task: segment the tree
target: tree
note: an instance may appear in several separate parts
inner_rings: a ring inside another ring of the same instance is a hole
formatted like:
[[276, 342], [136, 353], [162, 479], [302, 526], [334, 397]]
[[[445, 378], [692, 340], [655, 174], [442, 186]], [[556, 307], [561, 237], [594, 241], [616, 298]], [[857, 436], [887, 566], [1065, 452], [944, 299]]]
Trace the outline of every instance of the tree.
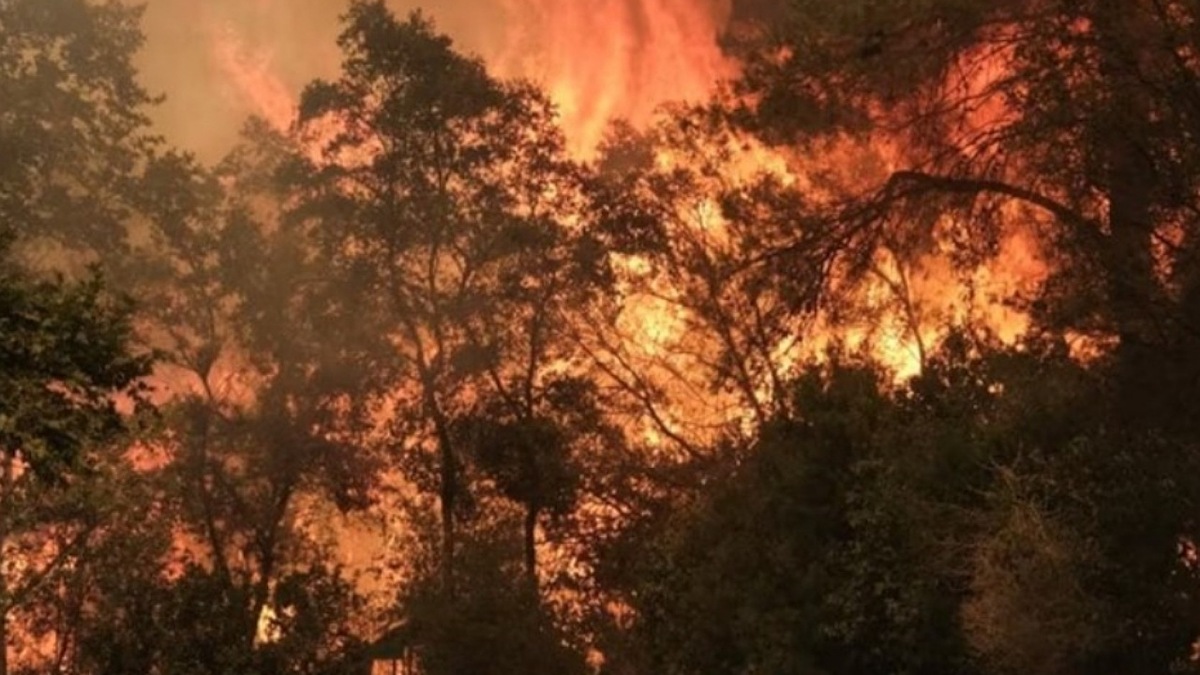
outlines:
[[[1099, 423], [1106, 381], [1070, 360], [1062, 343], [1031, 341], [1014, 350], [957, 333], [931, 359], [928, 370], [904, 387], [888, 391], [872, 371], [841, 366], [803, 376], [793, 384], [795, 416], [778, 418], [759, 433], [752, 447], [736, 450], [716, 487], [700, 488], [626, 529], [625, 538], [601, 553], [599, 575], [631, 610], [624, 641], [608, 652], [615, 664], [663, 672], [1039, 672], [1087, 672], [1100, 666], [1126, 673], [1186, 668], [1194, 634], [1195, 566], [1180, 560], [1178, 548], [1194, 535], [1185, 496], [1191, 489], [1188, 450], [1152, 437], [1110, 437]], [[1153, 527], [1142, 518], [1153, 512]]]
[[[324, 158], [308, 204], [298, 212], [321, 247], [324, 263], [347, 299], [341, 318], [361, 328], [348, 338], [365, 340], [364, 352], [375, 355], [381, 393], [397, 402], [393, 453], [412, 467], [411, 477], [436, 491], [441, 512], [444, 582], [452, 584], [456, 521], [466, 504], [463, 485], [464, 450], [454, 436], [455, 421], [469, 410], [490, 369], [508, 379], [516, 362], [539, 369], [546, 355], [535, 333], [557, 317], [555, 308], [526, 322], [526, 301], [548, 301], [536, 285], [522, 286], [537, 273], [515, 262], [536, 260], [543, 250], [555, 261], [565, 222], [558, 207], [573, 194], [572, 178], [550, 103], [529, 86], [492, 80], [479, 61], [461, 56], [420, 14], [399, 22], [381, 2], [357, 2], [351, 5], [339, 43], [344, 51], [343, 73], [336, 82], [315, 82], [304, 93], [301, 119], [309, 130], [325, 130]], [[484, 330], [517, 304], [522, 322], [505, 328], [518, 336], [498, 340]], [[503, 351], [520, 344], [533, 351], [531, 360], [518, 360]], [[432, 468], [416, 462], [429, 450], [436, 459]], [[556, 293], [563, 287], [556, 281], [545, 286]]]
[[[124, 452], [131, 412], [144, 404], [141, 378], [149, 372], [150, 356], [134, 349], [132, 303], [107, 291], [99, 275], [82, 266], [123, 250], [142, 156], [153, 143], [144, 109], [153, 101], [138, 82], [132, 59], [140, 45], [139, 10], [117, 2], [15, 0], [0, 4], [0, 99], [0, 147], [5, 160], [0, 165], [0, 272], [3, 409], [0, 426], [4, 478], [0, 493], [0, 549], [3, 553], [0, 672], [8, 671], [9, 623], [20, 618], [22, 633], [43, 634], [49, 625], [62, 658], [72, 641], [68, 618], [76, 610], [76, 591], [93, 567], [107, 563], [109, 543], [123, 523], [118, 494], [135, 495], [140, 478], [131, 471]], [[68, 271], [77, 281], [68, 284], [48, 270]]]
[[576, 506], [583, 484], [581, 454], [604, 454], [624, 445], [622, 432], [607, 420], [600, 406], [595, 384], [582, 377], [562, 376], [529, 383], [524, 390], [497, 380], [498, 397], [475, 415], [459, 421], [459, 433], [464, 436], [463, 444], [484, 474], [496, 482], [501, 494], [525, 508], [522, 530], [524, 567], [530, 588], [536, 593], [539, 584], [537, 558], [537, 529], [543, 515], [561, 518], [570, 514]]
[[483, 675], [507, 675], [534, 671], [554, 675], [570, 675], [590, 672], [580, 648], [560, 627], [551, 613], [536, 595], [529, 593], [519, 569], [520, 551], [513, 546], [508, 524], [501, 522], [499, 528], [483, 527], [464, 537], [456, 567], [459, 581], [452, 596], [442, 585], [440, 571], [434, 568], [417, 577], [402, 596], [403, 624], [392, 637], [406, 641], [415, 655], [421, 671], [433, 675], [472, 673]]
[[[118, 2], [94, 3], [83, 0], [14, 0], [0, 4], [0, 28], [6, 36], [0, 51], [0, 97], [4, 102], [0, 125], [0, 145], [5, 159], [0, 169], [0, 228], [7, 236], [18, 235], [21, 245], [51, 244], [50, 252], [60, 248], [85, 254], [118, 249], [125, 241], [125, 228], [139, 161], [150, 140], [145, 109], [152, 99], [139, 84], [132, 60], [143, 39], [138, 24], [141, 11]], [[46, 250], [34, 246], [30, 251], [42, 255]]]
[[162, 663], [158, 650], [167, 643], [172, 624], [163, 621], [162, 608], [166, 603], [167, 574], [174, 534], [170, 505], [163, 500], [154, 472], [125, 456], [113, 452], [101, 474], [88, 481], [86, 500], [101, 525], [88, 540], [87, 555], [73, 560], [71, 566], [41, 590], [28, 613], [34, 617], [21, 626], [36, 643], [53, 645], [53, 653], [40, 663], [23, 663], [23, 671], [48, 670], [83, 673], [147, 673], [155, 663]]
[[83, 555], [104, 523], [96, 517], [103, 512], [79, 497], [88, 481], [103, 478], [104, 455], [114, 451], [112, 444], [126, 431], [126, 417], [118, 409], [118, 396], [139, 404], [146, 389], [141, 378], [149, 372], [149, 356], [133, 352], [130, 306], [126, 300], [106, 294], [98, 277], [80, 284], [32, 280], [10, 269], [0, 276], [0, 386], [0, 506], [0, 673], [8, 673], [8, 621], [61, 570]]
[[940, 506], [930, 488], [946, 480], [961, 485], [969, 476], [953, 479], [946, 458], [962, 447], [948, 446], [936, 454], [915, 453], [912, 444], [894, 444], [914, 421], [901, 402], [882, 392], [877, 374], [868, 369], [837, 366], [827, 374], [811, 372], [793, 384], [797, 417], [779, 417], [760, 432], [753, 448], [741, 450], [721, 484], [697, 494], [688, 507], [672, 514], [647, 549], [627, 599], [635, 609], [634, 634], [642, 644], [640, 668], [672, 673], [970, 672], [964, 641], [957, 627], [955, 579], [936, 564], [939, 545], [959, 527]]
[[602, 147], [597, 167], [588, 185], [588, 219], [615, 269], [617, 298], [609, 305], [584, 317], [576, 329], [600, 372], [633, 399], [633, 417], [678, 450], [694, 455], [702, 445], [737, 428], [757, 428], [785, 408], [788, 365], [801, 352], [802, 328], [815, 310], [832, 261], [815, 247], [803, 262], [770, 255], [813, 222], [814, 201], [791, 181], [787, 172], [760, 165], [749, 144], [741, 142], [733, 128], [703, 111], [675, 109], [642, 133], [625, 124], [616, 124]]
[[[246, 139], [216, 171], [200, 168], [189, 157], [167, 153], [148, 167], [142, 205], [154, 228], [125, 272], [148, 301], [144, 324], [149, 339], [160, 345], [178, 391], [163, 407], [166, 424], [159, 441], [171, 459], [159, 475], [163, 496], [179, 519], [178, 537], [184, 541], [179, 582], [163, 587], [156, 611], [213, 625], [211, 630], [171, 638], [180, 648], [171, 654], [156, 652], [160, 661], [218, 671], [242, 668], [257, 672], [298, 665], [305, 654], [332, 664], [343, 657], [324, 648], [310, 623], [319, 619], [333, 622], [323, 628], [334, 634], [354, 617], [336, 616], [335, 607], [351, 610], [359, 600], [305, 523], [304, 502], [332, 503], [344, 513], [369, 506], [377, 468], [365, 434], [370, 425], [369, 413], [359, 395], [366, 381], [359, 364], [333, 344], [324, 343], [326, 303], [335, 301], [316, 284], [311, 252], [284, 219], [282, 176], [297, 160], [289, 142], [255, 121], [248, 126]], [[338, 604], [312, 612], [296, 586], [310, 578], [314, 593], [344, 593]], [[272, 613], [277, 614], [278, 643], [292, 646], [297, 661], [291, 662], [260, 639]]]
[[[1098, 379], [1089, 402], [1108, 413], [1096, 419], [1079, 407], [1050, 425], [1057, 429], [1088, 419], [1093, 426], [1076, 437], [1032, 444], [1040, 450], [1011, 471], [1009, 487], [993, 490], [992, 540], [978, 549], [979, 573], [994, 574], [972, 610], [974, 617], [1023, 614], [1026, 626], [974, 626], [992, 656], [1015, 658], [996, 667], [1024, 669], [1036, 662], [1049, 672], [1078, 670], [1107, 657], [1106, 669], [1123, 672], [1183, 668], [1196, 632], [1187, 599], [1193, 569], [1179, 541], [1191, 541], [1191, 520], [1170, 476], [1186, 475], [1198, 437], [1193, 422], [1196, 340], [1194, 270], [1197, 164], [1191, 137], [1196, 110], [1193, 24], [1198, 7], [1190, 2], [1071, 3], [1035, 0], [1005, 4], [931, 1], [893, 2], [825, 7], [793, 1], [786, 26], [754, 61], [743, 84], [745, 121], [780, 143], [834, 130], [894, 144], [898, 170], [845, 203], [832, 222], [853, 223], [876, 236], [924, 222], [911, 216], [930, 210], [952, 220], [966, 246], [987, 253], [998, 234], [1034, 212], [1053, 273], [1026, 305], [1038, 331], [1060, 336], [1083, 336], [1097, 345], [1088, 367]], [[1012, 562], [1023, 570], [1025, 585], [997, 572], [996, 560], [1019, 547], [1040, 546], [1040, 553]], [[1056, 653], [1049, 637], [1066, 631], [1080, 645], [1103, 645], [1094, 653]], [[1162, 525], [1132, 533], [1130, 504]], [[1068, 579], [1080, 590], [1049, 597], [1037, 588]], [[1018, 397], [1034, 397], [1039, 385], [1026, 381]], [[786, 117], [789, 105], [813, 114]], [[1137, 578], [1137, 592], [1125, 584]]]
[[1183, 398], [1154, 385], [1186, 363], [1195, 332], [1183, 301], [1190, 284], [1170, 276], [1193, 259], [1197, 162], [1188, 140], [1197, 111], [1193, 94], [1198, 74], [1186, 55], [1195, 48], [1189, 26], [1198, 8], [1188, 2], [1073, 3], [1037, 0], [1004, 4], [932, 0], [873, 3], [869, 14], [861, 2], [829, 7], [797, 0], [769, 46], [757, 41], [742, 92], [748, 96], [751, 125], [779, 142], [805, 134], [850, 131], [897, 146], [899, 167], [880, 185], [870, 187], [842, 214], [876, 230], [900, 226], [913, 209], [935, 209], [958, 218], [967, 242], [986, 252], [999, 226], [1012, 226], [999, 203], [1022, 203], [1048, 223], [1047, 250], [1057, 269], [1043, 289], [1034, 312], [1045, 326], [1115, 341], [1113, 368], [1121, 393], [1114, 401], [1114, 415], [1136, 424], [1172, 425]]

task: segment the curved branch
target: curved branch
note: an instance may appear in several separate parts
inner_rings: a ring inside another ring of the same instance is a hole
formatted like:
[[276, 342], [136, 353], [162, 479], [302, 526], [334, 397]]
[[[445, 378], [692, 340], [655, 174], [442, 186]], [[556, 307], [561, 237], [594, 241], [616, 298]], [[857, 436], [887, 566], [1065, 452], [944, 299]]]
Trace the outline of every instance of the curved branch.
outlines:
[[[937, 175], [916, 171], [899, 171], [892, 174], [884, 188], [884, 202], [911, 197], [914, 193], [929, 192], [940, 192], [948, 194], [975, 195], [986, 193], [1004, 196], [1031, 204], [1044, 210], [1067, 223], [1090, 226], [1095, 225], [1095, 221], [1084, 216], [1061, 202], [1033, 190], [1001, 181], [990, 179], [964, 178]], [[901, 193], [888, 195], [892, 190], [901, 190]]]

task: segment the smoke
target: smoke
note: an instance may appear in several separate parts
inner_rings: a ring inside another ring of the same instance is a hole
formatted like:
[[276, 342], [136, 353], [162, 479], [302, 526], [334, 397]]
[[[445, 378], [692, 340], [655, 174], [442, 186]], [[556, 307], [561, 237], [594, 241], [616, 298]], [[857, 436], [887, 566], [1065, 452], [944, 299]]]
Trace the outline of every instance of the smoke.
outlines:
[[[481, 56], [497, 76], [526, 78], [543, 86], [559, 105], [572, 148], [583, 154], [595, 146], [611, 118], [645, 122], [663, 101], [704, 100], [719, 80], [736, 75], [736, 67], [717, 44], [735, 9], [733, 0], [409, 0], [391, 0], [393, 10], [403, 15], [420, 7], [466, 52]], [[150, 0], [146, 17], [147, 45], [140, 64], [147, 86], [168, 97], [155, 113], [155, 122], [170, 141], [211, 161], [221, 156], [231, 146], [246, 115], [257, 114], [280, 126], [289, 123], [295, 98], [308, 80], [335, 76], [340, 59], [335, 43], [345, 0]]]

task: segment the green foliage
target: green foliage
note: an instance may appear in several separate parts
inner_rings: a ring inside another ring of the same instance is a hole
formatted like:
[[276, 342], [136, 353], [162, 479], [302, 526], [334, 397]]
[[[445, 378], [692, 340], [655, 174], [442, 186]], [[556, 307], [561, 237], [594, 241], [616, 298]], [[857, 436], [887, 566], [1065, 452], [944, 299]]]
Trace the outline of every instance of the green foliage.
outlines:
[[558, 377], [539, 384], [532, 416], [498, 401], [482, 409], [478, 415], [461, 420], [458, 426], [464, 445], [486, 475], [492, 478], [506, 497], [522, 505], [559, 516], [567, 515], [575, 505], [581, 479], [576, 454], [598, 447], [620, 445], [621, 433], [604, 419], [593, 381], [577, 377]]
[[[1191, 600], [1199, 588], [1192, 564], [1179, 553], [1191, 535], [1192, 454], [1174, 443], [1113, 433], [1089, 414], [1103, 384], [1052, 345], [1027, 344], [1022, 350], [1003, 350], [954, 338], [927, 371], [904, 389], [888, 392], [871, 372], [836, 366], [826, 374], [813, 373], [795, 383], [797, 416], [767, 427], [744, 459], [727, 468], [722, 484], [656, 517], [649, 530], [634, 527], [628, 535], [639, 538], [634, 571], [613, 578], [636, 613], [633, 649], [621, 655], [642, 669], [658, 672], [865, 672], [1085, 672], [1101, 667], [1127, 672], [1184, 668], [1196, 629]], [[628, 550], [608, 564], [630, 565]]]
[[956, 625], [955, 582], [936, 562], [935, 543], [954, 532], [954, 521], [938, 522], [939, 510], [920, 495], [924, 480], [944, 481], [951, 475], [921, 476], [926, 469], [919, 457], [901, 455], [888, 437], [906, 428], [907, 413], [881, 389], [875, 372], [853, 369], [835, 369], [827, 379], [816, 371], [796, 384], [797, 409], [805, 411], [798, 420], [781, 419], [765, 431], [752, 452], [711, 495], [698, 501], [694, 512], [675, 522], [658, 563], [632, 589], [650, 670], [675, 673], [964, 672], [967, 651]]
[[[107, 560], [110, 528], [122, 525], [120, 499], [131, 494], [121, 486], [129, 480], [120, 447], [131, 439], [131, 414], [145, 410], [148, 389], [143, 379], [150, 372], [151, 356], [132, 350], [132, 309], [128, 300], [107, 293], [98, 275], [81, 283], [37, 280], [10, 269], [0, 274], [0, 482], [0, 545], [6, 558], [0, 581], [0, 650], [11, 646], [7, 623], [20, 617], [32, 634], [51, 632], [75, 616], [79, 608], [78, 585], [86, 569]], [[54, 591], [69, 588], [62, 598]]]
[[[243, 637], [257, 628], [240, 609], [247, 601], [217, 575], [191, 564], [166, 580], [152, 563], [139, 567], [123, 567], [121, 579], [114, 574], [103, 580], [88, 599], [95, 612], [78, 628], [77, 672], [100, 675], [168, 673], [181, 675], [256, 674], [349, 675], [362, 647], [347, 618], [362, 610], [362, 601], [339, 571], [316, 566], [284, 575], [275, 587], [271, 603], [279, 613], [261, 627], [273, 638], [250, 650]], [[129, 586], [124, 588], [113, 587], [112, 582]]]
[[366, 603], [355, 587], [355, 582], [336, 569], [327, 569], [319, 564], [312, 568], [293, 572], [283, 577], [274, 588], [272, 604], [277, 614], [267, 630], [279, 635], [264, 648], [266, 662], [275, 664], [273, 672], [312, 675], [348, 675], [354, 670], [348, 665], [358, 661], [366, 648], [361, 635], [364, 626], [359, 620], [366, 607]]
[[149, 373], [149, 357], [131, 353], [131, 308], [127, 300], [107, 295], [98, 277], [83, 284], [32, 281], [10, 271], [0, 277], [0, 364], [0, 442], [0, 448], [9, 462], [18, 454], [40, 480], [52, 483], [81, 468], [87, 449], [110, 441], [125, 428], [114, 397], [124, 394], [136, 402], [147, 390], [139, 378]]
[[404, 625], [392, 638], [414, 649], [423, 672], [432, 675], [468, 673], [480, 675], [505, 675], [534, 672], [550, 675], [571, 675], [589, 672], [581, 652], [560, 629], [552, 615], [523, 581], [519, 566], [520, 556], [509, 543], [513, 539], [503, 534], [483, 532], [463, 543], [456, 572], [459, 576], [454, 595], [447, 594], [436, 574], [415, 581], [403, 599]]
[[0, 46], [0, 100], [4, 101], [0, 128], [0, 234], [26, 241], [50, 240], [69, 249], [95, 252], [118, 250], [124, 241], [123, 220], [128, 216], [138, 158], [149, 140], [145, 107], [152, 101], [140, 85], [131, 60], [143, 41], [138, 24], [141, 10], [116, 2], [95, 3], [84, 0], [14, 0], [0, 4], [0, 29], [5, 37]]

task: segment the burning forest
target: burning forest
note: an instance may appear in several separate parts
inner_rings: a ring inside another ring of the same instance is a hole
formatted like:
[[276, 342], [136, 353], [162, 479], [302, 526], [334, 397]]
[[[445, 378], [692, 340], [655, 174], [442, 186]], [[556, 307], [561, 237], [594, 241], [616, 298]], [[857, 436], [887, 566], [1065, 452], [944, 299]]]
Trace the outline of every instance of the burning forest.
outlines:
[[1188, 0], [428, 0], [210, 0], [0, 0], [0, 673], [129, 674], [685, 675], [938, 673], [1063, 675], [1200, 672], [1200, 151], [1200, 2]]

